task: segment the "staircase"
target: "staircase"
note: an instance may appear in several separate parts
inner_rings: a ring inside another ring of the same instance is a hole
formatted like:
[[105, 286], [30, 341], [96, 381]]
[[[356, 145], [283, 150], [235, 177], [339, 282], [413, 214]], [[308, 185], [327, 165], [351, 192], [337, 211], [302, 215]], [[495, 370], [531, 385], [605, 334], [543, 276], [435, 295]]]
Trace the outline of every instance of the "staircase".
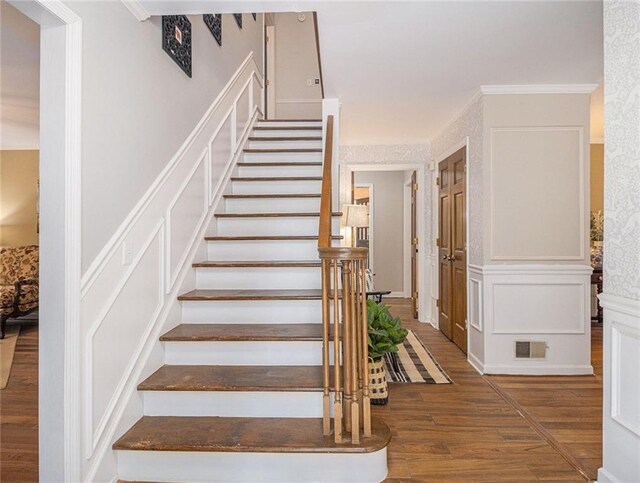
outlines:
[[[137, 386], [143, 399], [144, 416], [114, 443], [120, 479], [140, 481], [380, 481], [387, 475], [386, 449], [391, 433], [383, 421], [372, 420], [372, 435], [353, 445], [348, 437], [323, 436], [322, 307], [321, 263], [318, 256], [318, 229], [322, 175], [322, 127], [319, 121], [259, 121], [248, 140], [220, 212], [216, 216], [207, 242], [208, 260], [194, 262], [197, 288], [178, 297], [182, 304], [182, 323], [161, 336], [165, 365]], [[339, 213], [332, 213], [332, 231], [339, 234]]]

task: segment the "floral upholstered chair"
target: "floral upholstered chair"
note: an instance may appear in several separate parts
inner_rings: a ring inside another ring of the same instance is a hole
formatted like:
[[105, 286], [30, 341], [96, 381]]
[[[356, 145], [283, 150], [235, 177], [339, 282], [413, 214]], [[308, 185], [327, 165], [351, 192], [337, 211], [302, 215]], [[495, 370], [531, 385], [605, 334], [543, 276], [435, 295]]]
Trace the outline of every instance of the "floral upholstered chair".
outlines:
[[6, 321], [10, 317], [19, 317], [27, 314], [38, 308], [39, 296], [38, 268], [39, 264], [39, 247], [34, 245], [0, 249], [0, 306], [1, 338], [4, 338]]

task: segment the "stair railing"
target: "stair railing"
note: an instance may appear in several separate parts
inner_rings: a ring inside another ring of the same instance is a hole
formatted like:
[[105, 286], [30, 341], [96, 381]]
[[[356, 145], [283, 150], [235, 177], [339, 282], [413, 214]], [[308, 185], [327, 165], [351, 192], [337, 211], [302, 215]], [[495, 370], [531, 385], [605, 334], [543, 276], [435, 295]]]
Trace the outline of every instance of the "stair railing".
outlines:
[[[332, 231], [332, 179], [333, 115], [327, 118], [326, 128], [318, 242], [319, 256], [322, 262], [322, 308], [323, 340], [322, 356], [323, 372], [323, 434], [328, 437], [333, 430], [335, 442], [341, 443], [348, 438], [343, 432], [350, 433], [351, 444], [359, 444], [361, 433], [363, 437], [371, 437], [371, 421], [369, 383], [367, 305], [365, 272], [368, 248], [331, 247]], [[331, 386], [334, 390], [333, 411], [333, 428], [331, 424]], [[333, 374], [332, 374], [330, 340], [333, 339]]]

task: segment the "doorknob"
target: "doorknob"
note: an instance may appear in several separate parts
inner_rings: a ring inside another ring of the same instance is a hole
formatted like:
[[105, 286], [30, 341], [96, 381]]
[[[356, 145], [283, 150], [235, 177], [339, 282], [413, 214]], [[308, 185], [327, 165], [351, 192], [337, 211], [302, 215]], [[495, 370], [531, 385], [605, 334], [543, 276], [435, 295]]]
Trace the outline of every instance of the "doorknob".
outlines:
[[449, 256], [448, 260], [451, 261], [455, 261], [456, 259], [455, 255], [451, 255], [453, 256]]
[[443, 255], [442, 259], [444, 260], [448, 260], [449, 259], [447, 255], [445, 255], [447, 254]]

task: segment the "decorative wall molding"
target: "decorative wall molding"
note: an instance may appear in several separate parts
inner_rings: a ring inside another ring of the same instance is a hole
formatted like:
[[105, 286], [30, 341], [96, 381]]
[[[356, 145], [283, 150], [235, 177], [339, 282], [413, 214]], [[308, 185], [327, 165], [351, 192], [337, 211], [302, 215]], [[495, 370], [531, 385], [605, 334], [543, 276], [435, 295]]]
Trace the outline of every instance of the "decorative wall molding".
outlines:
[[[86, 481], [94, 481], [106, 470], [101, 466], [112, 464], [105, 458], [121, 421], [140, 409], [135, 402], [136, 385], [142, 375], [155, 367], [159, 346], [159, 333], [175, 320], [173, 315], [179, 310], [178, 294], [191, 288], [194, 278], [187, 275], [193, 272], [190, 263], [199, 251], [206, 251], [204, 236], [252, 127], [260, 112], [259, 106], [254, 104], [253, 87], [262, 85], [251, 53], [242, 64], [181, 147], [102, 252], [100, 258], [85, 277], [82, 294], [82, 318], [90, 324], [85, 328], [83, 339], [85, 396], [82, 421], [87, 462]], [[111, 333], [105, 329], [111, 320], [133, 317], [130, 327], [141, 321], [127, 338], [137, 343], [118, 356], [119, 365], [114, 378], [113, 365], [108, 378], [104, 373], [104, 364], [96, 366], [99, 349], [103, 353]], [[158, 305], [142, 307], [125, 288], [127, 282], [159, 278]], [[236, 144], [235, 138], [236, 115], [241, 112], [245, 126]], [[126, 252], [125, 247], [134, 252], [133, 261], [127, 265], [121, 254]], [[95, 401], [108, 401], [105, 408], [94, 414]], [[158, 260], [151, 262], [148, 257], [152, 247], [157, 247]], [[242, 97], [246, 110], [236, 108]]]
[[598, 84], [533, 84], [531, 85], [484, 85], [480, 87], [480, 92], [484, 95], [537, 94], [590, 94], [597, 89]]
[[322, 104], [322, 99], [290, 99], [284, 98], [286, 99], [276, 99], [276, 104]]
[[480, 280], [469, 277], [469, 301], [468, 305], [469, 319], [470, 326], [479, 332], [483, 332], [483, 320], [484, 316], [483, 309], [483, 299], [482, 280]]
[[[96, 275], [103, 269], [106, 262], [120, 246], [123, 240], [134, 224], [175, 169], [182, 157], [192, 146], [196, 138], [202, 131], [207, 123], [234, 86], [240, 79], [242, 73], [253, 60], [253, 52], [251, 52], [235, 72], [230, 81], [222, 90], [204, 114], [192, 132], [188, 136], [185, 141], [158, 176], [147, 191], [129, 214], [82, 276], [81, 286], [82, 296], [95, 280]], [[254, 70], [251, 74], [262, 80], [259, 74]]]
[[[489, 203], [490, 219], [489, 228], [491, 260], [500, 261], [541, 261], [564, 260], [568, 261], [575, 260], [584, 260], [587, 240], [586, 226], [584, 214], [586, 211], [585, 176], [584, 130], [582, 126], [519, 126], [517, 127], [492, 127], [490, 131], [490, 150], [488, 162], [489, 182]], [[538, 255], [530, 254], [495, 254], [495, 223], [496, 217], [494, 211], [496, 204], [494, 200], [495, 193], [494, 182], [496, 171], [494, 164], [494, 147], [496, 135], [502, 133], [554, 132], [566, 132], [574, 132], [578, 134], [578, 179], [579, 201], [578, 211], [579, 221], [579, 233], [577, 253], [572, 255], [559, 255], [561, 256], [542, 254]]]
[[144, 21], [151, 17], [151, 15], [145, 8], [139, 0], [121, 0], [124, 5], [136, 19], [140, 21]]

